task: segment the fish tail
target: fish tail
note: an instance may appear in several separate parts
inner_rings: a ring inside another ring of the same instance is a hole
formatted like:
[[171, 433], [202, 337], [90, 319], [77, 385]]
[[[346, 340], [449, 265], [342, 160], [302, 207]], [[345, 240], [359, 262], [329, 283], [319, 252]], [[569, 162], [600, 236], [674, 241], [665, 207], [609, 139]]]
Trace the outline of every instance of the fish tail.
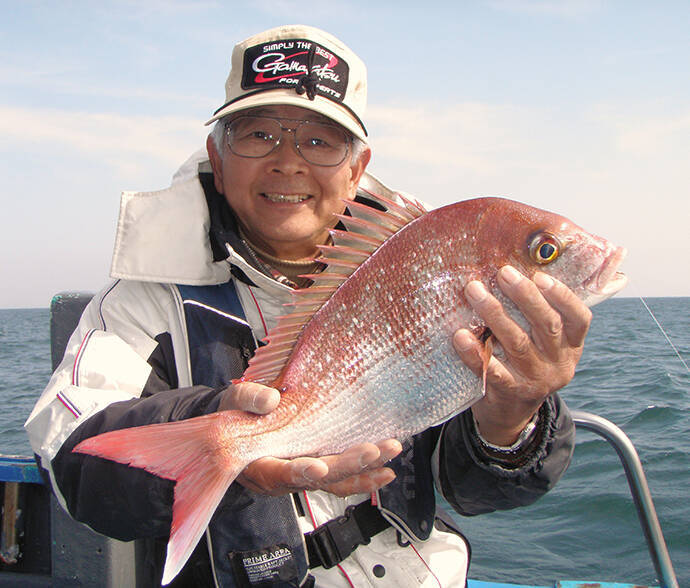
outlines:
[[173, 506], [171, 529], [162, 581], [163, 585], [168, 584], [181, 570], [204, 532], [214, 512], [228, 487], [247, 464], [233, 457], [238, 454], [226, 445], [221, 453], [211, 443], [212, 431], [222, 418], [222, 412], [201, 417], [169, 423], [155, 424], [109, 432], [83, 441], [74, 448], [74, 452], [89, 454], [143, 469], [158, 476], [176, 481]]

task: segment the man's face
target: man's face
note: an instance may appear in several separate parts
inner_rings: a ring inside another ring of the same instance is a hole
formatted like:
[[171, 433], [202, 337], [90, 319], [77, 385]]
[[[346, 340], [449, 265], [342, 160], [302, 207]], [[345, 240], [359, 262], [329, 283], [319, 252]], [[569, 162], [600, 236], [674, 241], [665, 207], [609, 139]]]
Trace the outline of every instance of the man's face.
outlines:
[[[342, 213], [345, 207], [343, 199], [350, 200], [354, 198], [359, 180], [370, 158], [369, 148], [365, 149], [357, 160], [353, 162], [350, 151], [342, 163], [331, 168], [308, 163], [295, 149], [293, 134], [284, 131], [280, 144], [273, 152], [263, 158], [248, 158], [235, 155], [225, 142], [221, 154], [217, 151], [210, 136], [207, 145], [213, 170], [215, 187], [225, 198], [237, 216], [244, 232], [255, 245], [278, 257], [296, 260], [317, 254], [316, 245], [325, 243], [328, 237], [328, 230], [338, 222], [334, 215]], [[325, 117], [303, 108], [291, 106], [267, 106], [240, 112], [240, 114], [257, 114], [279, 118], [320, 121], [329, 121]], [[297, 124], [292, 120], [284, 120], [283, 126], [292, 128]]]

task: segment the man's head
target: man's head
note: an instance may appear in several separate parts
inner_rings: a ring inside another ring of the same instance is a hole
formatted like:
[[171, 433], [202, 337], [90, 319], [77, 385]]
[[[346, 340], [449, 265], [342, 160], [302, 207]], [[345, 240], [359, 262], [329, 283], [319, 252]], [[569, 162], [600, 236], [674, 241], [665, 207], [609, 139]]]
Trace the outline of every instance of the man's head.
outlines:
[[370, 152], [366, 144], [366, 130], [361, 119], [366, 103], [366, 70], [361, 60], [336, 38], [311, 27], [295, 25], [269, 30], [240, 43], [233, 50], [232, 68], [226, 84], [226, 102], [208, 123], [217, 121], [207, 143], [217, 191], [223, 194], [237, 216], [243, 231], [254, 244], [277, 256], [292, 259], [314, 255], [317, 245], [326, 241], [329, 229], [338, 221], [334, 215], [343, 211], [344, 201], [354, 198], [358, 182], [369, 160]]

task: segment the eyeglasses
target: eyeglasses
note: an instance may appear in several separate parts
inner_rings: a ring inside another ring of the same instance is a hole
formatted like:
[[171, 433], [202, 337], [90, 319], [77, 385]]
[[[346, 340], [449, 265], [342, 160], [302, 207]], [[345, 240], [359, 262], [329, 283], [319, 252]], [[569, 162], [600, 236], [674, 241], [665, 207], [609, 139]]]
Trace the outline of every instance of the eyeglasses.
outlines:
[[[352, 142], [351, 136], [343, 129], [334, 125], [306, 120], [277, 118], [255, 115], [243, 115], [229, 122], [226, 127], [226, 140], [231, 151], [236, 155], [249, 158], [261, 158], [267, 156], [279, 146], [284, 132], [293, 133], [295, 147], [298, 153], [309, 163], [320, 166], [337, 166], [345, 160]], [[297, 123], [295, 127], [283, 127], [282, 121]]]

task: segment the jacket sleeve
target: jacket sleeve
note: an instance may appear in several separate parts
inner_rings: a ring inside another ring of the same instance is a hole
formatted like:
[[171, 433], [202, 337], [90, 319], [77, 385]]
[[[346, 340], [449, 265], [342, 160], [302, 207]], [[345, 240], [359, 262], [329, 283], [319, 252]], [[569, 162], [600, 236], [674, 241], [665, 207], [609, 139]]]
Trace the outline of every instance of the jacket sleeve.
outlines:
[[[199, 386], [178, 386], [177, 364], [170, 334], [172, 299], [162, 285], [140, 286], [118, 282], [91, 301], [67, 345], [64, 357], [36, 405], [25, 426], [40, 465], [48, 474], [55, 494], [62, 505], [73, 517], [99, 532], [121, 540], [169, 534], [174, 483], [141, 470], [92, 456], [72, 453], [72, 449], [82, 440], [111, 430], [147, 424], [185, 419], [216, 411], [219, 400], [219, 391]], [[126, 299], [136, 295], [138, 305], [126, 305]], [[137, 316], [128, 310], [137, 307]]]
[[569, 465], [574, 447], [575, 427], [565, 404], [558, 395], [552, 395], [545, 401], [540, 410], [535, 433], [520, 452], [504, 460], [488, 453], [482, 446], [475, 429], [471, 411], [467, 410], [444, 425], [437, 450], [438, 464], [437, 484], [443, 496], [456, 511], [464, 515], [474, 515], [524, 506], [534, 502], [554, 486]]

